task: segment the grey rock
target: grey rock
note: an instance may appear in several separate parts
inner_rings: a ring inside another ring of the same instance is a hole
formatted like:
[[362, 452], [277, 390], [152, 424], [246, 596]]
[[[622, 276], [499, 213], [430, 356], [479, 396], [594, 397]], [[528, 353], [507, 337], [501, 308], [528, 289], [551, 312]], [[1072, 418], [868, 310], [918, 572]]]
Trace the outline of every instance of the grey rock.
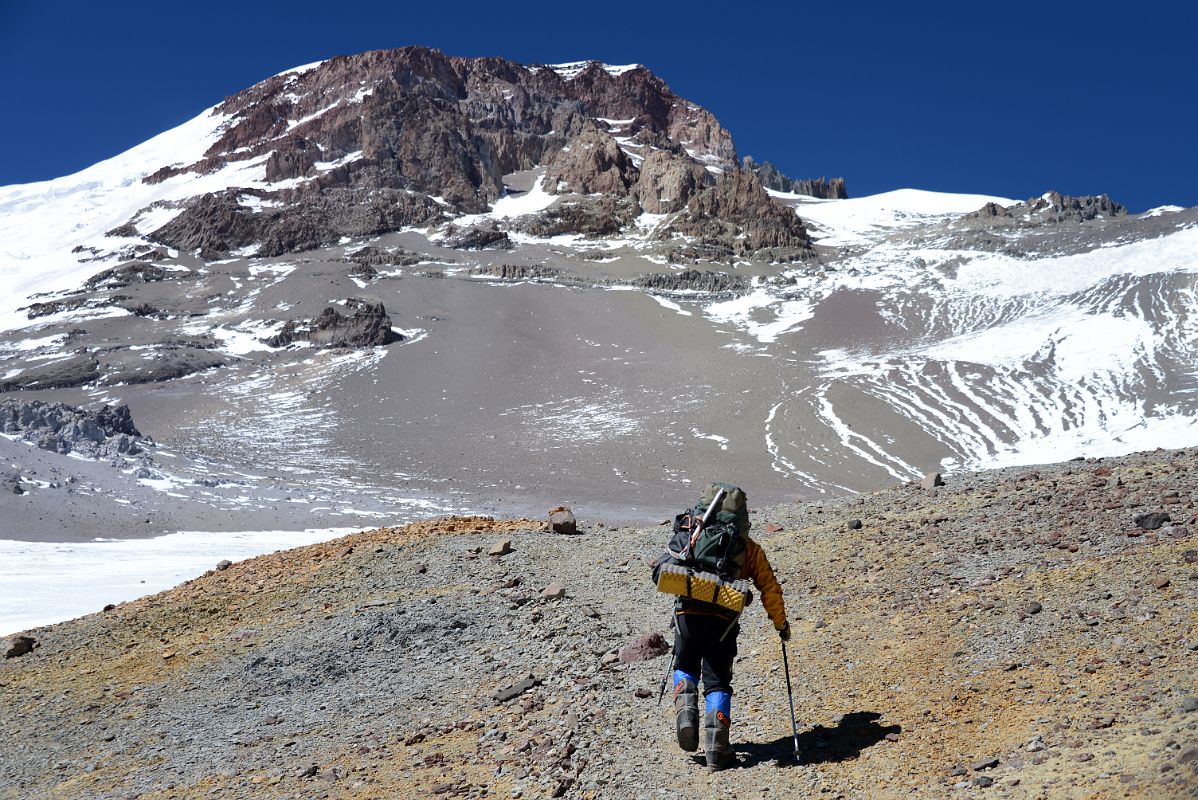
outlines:
[[5, 655], [6, 659], [16, 658], [31, 653], [38, 646], [38, 642], [32, 637], [22, 635], [15, 636], [8, 640], [5, 647]]
[[652, 290], [668, 292], [701, 292], [721, 294], [726, 293], [730, 294], [748, 291], [749, 285], [745, 278], [718, 271], [687, 269], [679, 272], [663, 273], [652, 273], [640, 276], [632, 281], [633, 286]]
[[527, 677], [515, 683], [498, 690], [494, 695], [495, 700], [501, 704], [516, 697], [541, 684], [543, 682], [530, 673]]
[[1170, 515], [1166, 512], [1149, 512], [1135, 517], [1134, 522], [1136, 526], [1145, 531], [1156, 530], [1160, 528], [1166, 523], [1171, 521]]
[[939, 472], [928, 472], [923, 478], [920, 483], [921, 488], [927, 490], [944, 485], [943, 478]]

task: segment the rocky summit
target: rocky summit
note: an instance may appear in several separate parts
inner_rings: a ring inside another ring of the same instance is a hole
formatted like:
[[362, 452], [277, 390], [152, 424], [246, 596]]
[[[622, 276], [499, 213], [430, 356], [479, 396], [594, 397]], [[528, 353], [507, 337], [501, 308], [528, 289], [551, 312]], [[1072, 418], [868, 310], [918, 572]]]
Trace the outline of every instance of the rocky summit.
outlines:
[[795, 762], [782, 657], [777, 638], [758, 606], [746, 611], [734, 673], [733, 735], [736, 767], [714, 775], [674, 744], [672, 705], [655, 700], [668, 662], [668, 597], [655, 593], [647, 572], [669, 531], [648, 519], [638, 528], [580, 521], [575, 535], [554, 534], [543, 521], [462, 517], [366, 531], [329, 542], [234, 563], [226, 562], [172, 590], [41, 629], [9, 642], [0, 670], [0, 796], [7, 798], [273, 798], [516, 797], [627, 798], [731, 796], [881, 798], [1185, 798], [1198, 786], [1198, 538], [1198, 452], [1190, 449], [948, 477], [931, 489], [913, 482], [869, 495], [756, 510], [752, 528], [782, 580], [795, 633], [788, 648], [801, 760]]
[[[228, 120], [197, 161], [165, 166], [142, 178], [152, 184], [180, 175], [208, 175], [244, 165], [264, 163], [267, 191], [233, 187], [196, 196], [172, 222], [148, 232], [149, 239], [181, 249], [214, 255], [253, 246], [257, 255], [270, 256], [333, 244], [344, 236], [375, 235], [450, 218], [454, 212], [483, 212], [508, 191], [506, 175], [544, 167], [546, 190], [554, 194], [625, 199], [628, 212], [608, 233], [616, 233], [642, 212], [682, 212], [679, 234], [693, 230], [687, 217], [716, 218], [727, 224], [703, 229], [710, 238], [731, 247], [748, 230], [748, 242], [733, 251], [807, 258], [811, 245], [794, 214], [781, 214], [758, 182], [745, 182], [735, 201], [721, 200], [716, 175], [740, 172], [733, 140], [709, 112], [673, 94], [662, 80], [640, 65], [612, 69], [596, 61], [555, 67], [525, 66], [497, 58], [470, 59], [447, 56], [436, 50], [410, 47], [331, 59], [309, 69], [283, 73], [231, 97], [212, 111]], [[780, 229], [764, 237], [756, 234], [758, 212], [783, 220]], [[557, 232], [595, 234], [594, 225], [562, 225], [558, 215]], [[767, 163], [774, 184], [794, 185]], [[843, 181], [824, 192], [843, 197]], [[133, 219], [116, 233], [140, 229]]]

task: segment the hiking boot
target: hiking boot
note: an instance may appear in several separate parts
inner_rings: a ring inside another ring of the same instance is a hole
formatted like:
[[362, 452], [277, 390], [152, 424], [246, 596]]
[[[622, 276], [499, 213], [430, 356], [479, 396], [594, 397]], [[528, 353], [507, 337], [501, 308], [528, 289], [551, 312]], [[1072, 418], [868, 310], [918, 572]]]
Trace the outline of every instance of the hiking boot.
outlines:
[[721, 770], [733, 765], [736, 761], [735, 754], [729, 742], [730, 730], [730, 719], [722, 711], [709, 711], [704, 717], [704, 743], [708, 769], [712, 771]]
[[698, 750], [699, 740], [699, 715], [697, 701], [698, 694], [695, 682], [688, 679], [682, 679], [675, 683], [674, 690], [674, 700], [676, 712], [676, 728], [678, 745], [683, 751], [692, 752]]

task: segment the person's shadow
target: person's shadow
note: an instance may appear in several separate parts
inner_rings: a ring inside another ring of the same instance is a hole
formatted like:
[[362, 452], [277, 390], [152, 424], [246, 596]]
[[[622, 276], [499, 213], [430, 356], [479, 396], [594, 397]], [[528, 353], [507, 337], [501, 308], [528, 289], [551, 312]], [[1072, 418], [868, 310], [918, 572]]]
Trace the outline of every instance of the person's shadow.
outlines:
[[793, 738], [783, 737], [771, 742], [746, 742], [733, 744], [738, 756], [739, 766], [747, 768], [766, 761], [776, 761], [781, 765], [830, 763], [854, 759], [865, 749], [883, 740], [889, 734], [898, 735], [902, 730], [900, 725], [881, 726], [877, 722], [883, 714], [876, 712], [854, 712], [844, 716], [835, 727], [830, 728], [818, 725], [797, 735], [801, 761], [795, 762]]

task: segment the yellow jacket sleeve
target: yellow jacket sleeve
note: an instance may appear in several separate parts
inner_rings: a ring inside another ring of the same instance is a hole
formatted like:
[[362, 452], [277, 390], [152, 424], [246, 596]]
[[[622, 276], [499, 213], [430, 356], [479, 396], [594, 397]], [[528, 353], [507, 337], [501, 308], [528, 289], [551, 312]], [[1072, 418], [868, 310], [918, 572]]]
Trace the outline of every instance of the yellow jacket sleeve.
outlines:
[[747, 543], [744, 566], [744, 574], [752, 580], [761, 596], [761, 602], [776, 630], [782, 630], [787, 623], [782, 590], [760, 545], [750, 538]]

